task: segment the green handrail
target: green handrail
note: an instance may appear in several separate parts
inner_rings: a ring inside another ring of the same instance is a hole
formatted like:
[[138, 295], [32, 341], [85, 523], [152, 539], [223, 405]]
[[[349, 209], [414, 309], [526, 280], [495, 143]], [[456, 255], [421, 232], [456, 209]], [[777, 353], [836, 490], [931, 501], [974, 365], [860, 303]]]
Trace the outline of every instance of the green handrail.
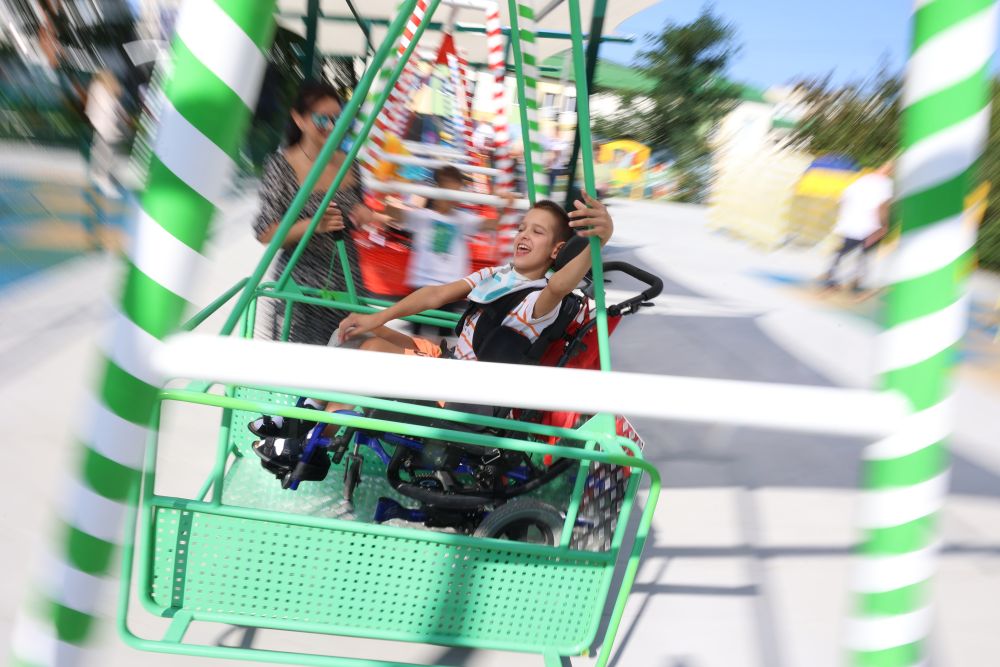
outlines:
[[243, 278], [203, 309], [193, 316], [179, 328], [183, 331], [191, 331], [200, 325], [226, 303], [245, 286], [250, 278]]
[[[286, 300], [289, 304], [293, 302], [326, 307], [349, 312], [371, 313], [381, 309], [362, 303], [355, 303], [348, 301], [343, 301], [337, 298], [332, 299], [322, 296], [312, 296], [305, 294], [274, 290], [261, 290], [259, 295]], [[401, 318], [407, 321], [445, 328], [453, 328], [457, 322], [457, 319], [444, 318], [422, 314]]]
[[[531, 442], [505, 437], [340, 413], [332, 413], [291, 406], [282, 406], [255, 400], [225, 396], [184, 389], [168, 389], [160, 392], [160, 400], [173, 400], [291, 418], [434, 439], [451, 440], [489, 447], [495, 446], [530, 453], [568, 456], [568, 451], [580, 451], [565, 446]], [[319, 398], [357, 398], [357, 404], [413, 416], [421, 416], [532, 434], [584, 441], [595, 441], [607, 447], [607, 452], [589, 452], [585, 459], [633, 467], [642, 459], [637, 456], [641, 453], [630, 439], [612, 433], [576, 430], [467, 413], [443, 408], [329, 392], [309, 392]], [[296, 390], [285, 388], [260, 388], [295, 395]], [[585, 458], [576, 453], [572, 458]]]
[[[596, 237], [590, 237], [590, 247], [597, 319], [597, 331], [600, 365], [602, 371], [611, 371], [611, 366], [608, 325], [600, 244]], [[575, 77], [577, 96], [577, 118], [583, 158], [584, 186], [585, 191], [592, 195], [595, 191], [594, 158], [591, 132], [589, 122], [589, 92], [585, 76], [579, 75]], [[585, 70], [585, 60], [579, 2], [571, 0], [568, 2], [570, 18], [570, 28], [572, 35], [572, 52], [575, 72], [582, 74]]]
[[331, 134], [275, 232], [260, 261], [248, 280], [234, 308], [221, 331], [222, 336], [231, 334], [238, 323], [243, 310], [254, 296], [254, 292], [260, 283], [272, 261], [301, 213], [332, 154], [337, 150], [347, 133], [351, 123], [374, 81], [378, 69], [387, 58], [396, 40], [401, 34], [418, 0], [404, 0], [397, 15], [390, 25], [386, 37], [373, 58], [373, 62], [365, 72], [354, 94], [344, 108]]

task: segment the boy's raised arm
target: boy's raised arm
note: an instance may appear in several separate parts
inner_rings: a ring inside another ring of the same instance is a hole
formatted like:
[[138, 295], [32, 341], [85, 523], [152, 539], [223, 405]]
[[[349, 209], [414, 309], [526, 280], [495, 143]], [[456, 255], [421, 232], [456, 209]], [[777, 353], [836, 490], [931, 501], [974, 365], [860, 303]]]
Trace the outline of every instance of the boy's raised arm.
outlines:
[[[533, 317], [540, 318], [557, 307], [564, 297], [577, 287], [591, 266], [591, 253], [585, 249], [558, 271], [551, 276], [546, 287], [542, 290], [534, 306]], [[574, 202], [575, 209], [569, 213], [571, 219], [570, 226], [577, 230], [577, 234], [582, 237], [599, 237], [602, 248], [612, 236], [614, 225], [606, 206], [584, 192], [584, 203], [578, 200]]]

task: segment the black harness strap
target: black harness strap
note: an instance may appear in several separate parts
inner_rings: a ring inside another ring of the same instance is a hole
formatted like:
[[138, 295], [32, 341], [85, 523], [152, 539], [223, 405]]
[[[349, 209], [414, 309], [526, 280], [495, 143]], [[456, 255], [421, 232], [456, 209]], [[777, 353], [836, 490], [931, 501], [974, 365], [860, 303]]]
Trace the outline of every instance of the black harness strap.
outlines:
[[461, 335], [467, 319], [479, 314], [471, 344], [478, 360], [505, 363], [537, 363], [553, 341], [559, 338], [580, 309], [581, 299], [572, 293], [563, 299], [556, 320], [541, 332], [538, 339], [533, 342], [517, 331], [502, 324], [510, 312], [532, 292], [539, 291], [543, 287], [535, 286], [515, 291], [487, 304], [471, 303], [460, 319], [455, 330], [457, 335]]
[[456, 326], [456, 335], [461, 335], [467, 321], [478, 313], [475, 330], [471, 344], [478, 360], [506, 363], [519, 363], [531, 344], [529, 340], [516, 331], [501, 325], [507, 315], [531, 293], [543, 288], [536, 286], [514, 291], [486, 304], [471, 302]]

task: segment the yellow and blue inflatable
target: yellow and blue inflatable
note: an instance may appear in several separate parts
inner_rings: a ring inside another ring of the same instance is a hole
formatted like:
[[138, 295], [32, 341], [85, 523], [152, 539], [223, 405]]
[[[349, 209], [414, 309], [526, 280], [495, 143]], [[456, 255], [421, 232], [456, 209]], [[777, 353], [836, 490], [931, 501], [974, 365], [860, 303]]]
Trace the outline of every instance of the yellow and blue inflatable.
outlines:
[[861, 175], [858, 165], [849, 157], [838, 155], [825, 155], [814, 160], [796, 184], [790, 205], [788, 217], [788, 239], [796, 244], [815, 245], [828, 236], [835, 222], [840, 198], [843, 191]]

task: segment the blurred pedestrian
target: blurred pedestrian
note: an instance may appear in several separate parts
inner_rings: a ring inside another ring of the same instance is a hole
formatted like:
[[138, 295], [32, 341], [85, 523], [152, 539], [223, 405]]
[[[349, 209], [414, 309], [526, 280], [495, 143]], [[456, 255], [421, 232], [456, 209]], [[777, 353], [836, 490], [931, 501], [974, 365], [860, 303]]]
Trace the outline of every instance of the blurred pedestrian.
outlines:
[[93, 134], [90, 152], [89, 169], [90, 179], [102, 194], [110, 198], [120, 198], [120, 193], [113, 175], [116, 146], [121, 142], [124, 136], [123, 130], [125, 118], [120, 99], [122, 92], [121, 86], [114, 74], [108, 69], [103, 69], [95, 73], [88, 89], [85, 113], [93, 129]]
[[557, 138], [553, 138], [549, 144], [546, 156], [546, 169], [550, 193], [554, 191], [559, 176], [566, 173], [566, 163], [569, 157], [569, 146], [563, 141]]
[[885, 235], [889, 224], [889, 211], [893, 194], [893, 162], [885, 163], [871, 173], [862, 176], [844, 190], [841, 196], [838, 217], [833, 232], [842, 238], [841, 244], [823, 281], [828, 288], [838, 288], [837, 269], [844, 257], [856, 251], [857, 257], [851, 287], [855, 292], [863, 290], [868, 255]]
[[[253, 228], [257, 239], [264, 244], [269, 243], [329, 137], [342, 110], [341, 98], [336, 90], [327, 83], [305, 83], [292, 107], [285, 145], [266, 159], [259, 193], [260, 209]], [[322, 290], [342, 291], [346, 289], [344, 273], [338, 259], [337, 240], [341, 235], [350, 261], [353, 281], [358, 290], [362, 288], [357, 252], [350, 234], [343, 232], [371, 223], [372, 211], [363, 204], [359, 166], [355, 162], [350, 168], [291, 273], [291, 277], [297, 284]], [[275, 277], [283, 272], [295, 248], [304, 235], [346, 157], [345, 146], [341, 146], [330, 159], [277, 255]], [[325, 345], [346, 313], [323, 306], [296, 303], [292, 310], [289, 341]], [[284, 306], [279, 302], [272, 313], [271, 338], [278, 339], [284, 320]]]

